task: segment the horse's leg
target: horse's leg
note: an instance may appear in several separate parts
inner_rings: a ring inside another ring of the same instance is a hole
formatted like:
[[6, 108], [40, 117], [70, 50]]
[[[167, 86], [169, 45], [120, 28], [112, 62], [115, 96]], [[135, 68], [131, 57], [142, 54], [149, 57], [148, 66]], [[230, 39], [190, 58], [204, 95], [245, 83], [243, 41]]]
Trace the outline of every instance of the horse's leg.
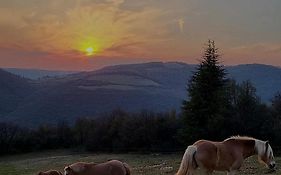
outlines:
[[241, 166], [243, 162], [243, 158], [239, 158], [241, 159], [237, 159], [233, 164], [230, 170], [227, 174], [228, 175], [235, 175], [237, 171]]
[[227, 172], [227, 175], [235, 175], [237, 171], [235, 170], [231, 170], [233, 171]]
[[202, 172], [206, 175], [210, 175], [214, 172], [209, 170], [205, 170]]

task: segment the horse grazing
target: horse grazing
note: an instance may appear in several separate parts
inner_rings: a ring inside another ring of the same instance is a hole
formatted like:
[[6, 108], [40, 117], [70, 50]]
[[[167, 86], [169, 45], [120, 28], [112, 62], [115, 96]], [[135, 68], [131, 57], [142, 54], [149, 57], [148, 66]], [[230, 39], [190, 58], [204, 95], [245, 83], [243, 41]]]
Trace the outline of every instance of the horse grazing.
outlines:
[[81, 162], [75, 163], [64, 168], [64, 175], [130, 175], [131, 173], [129, 166], [125, 163], [117, 160], [112, 160], [107, 162], [98, 164], [96, 163], [89, 163]]
[[239, 168], [241, 167], [244, 160], [245, 159], [253, 155], [258, 155], [260, 162], [266, 164], [270, 169], [274, 170], [275, 164], [273, 153], [273, 151], [268, 141], [263, 141], [250, 137], [245, 137], [235, 136], [227, 139], [221, 142], [216, 142], [205, 140], [200, 140], [196, 142], [192, 145], [188, 146], [183, 156], [181, 164], [179, 169], [176, 175], [192, 175], [197, 168], [201, 169], [208, 175], [213, 173], [213, 171], [227, 171], [227, 175], [234, 175]]
[[50, 171], [40, 172], [36, 175], [63, 175], [60, 171], [54, 170], [48, 170]]

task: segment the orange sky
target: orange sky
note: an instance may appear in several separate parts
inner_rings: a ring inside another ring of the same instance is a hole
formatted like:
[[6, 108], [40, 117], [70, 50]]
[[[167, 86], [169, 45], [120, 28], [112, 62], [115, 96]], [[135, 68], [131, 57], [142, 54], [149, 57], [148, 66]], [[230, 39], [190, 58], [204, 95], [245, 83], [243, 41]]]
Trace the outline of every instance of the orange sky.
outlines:
[[208, 39], [214, 39], [221, 51], [223, 64], [261, 63], [281, 66], [281, 23], [279, 18], [281, 14], [281, 0], [237, 0], [233, 1], [217, 0], [164, 0], [50, 0], [12, 0], [6, 1], [0, 0], [0, 67], [12, 67], [69, 70], [89, 70], [99, 68], [106, 65], [155, 61], [182, 61], [188, 63], [197, 63], [202, 53], [202, 48]]

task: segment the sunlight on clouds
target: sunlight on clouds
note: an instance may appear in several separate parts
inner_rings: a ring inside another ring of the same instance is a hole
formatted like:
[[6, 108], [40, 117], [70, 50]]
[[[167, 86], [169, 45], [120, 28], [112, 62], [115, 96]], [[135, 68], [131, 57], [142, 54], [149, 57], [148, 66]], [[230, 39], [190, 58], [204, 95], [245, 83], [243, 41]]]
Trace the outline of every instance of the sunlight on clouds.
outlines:
[[[40, 59], [50, 59], [50, 65], [59, 62], [53, 60], [72, 60], [67, 64], [75, 66], [74, 58], [86, 65], [88, 61], [93, 61], [96, 66], [98, 58], [104, 58], [100, 62], [110, 62], [114, 57], [116, 62], [124, 58], [129, 60], [140, 59], [144, 61], [167, 60], [177, 60], [195, 63], [202, 50], [202, 46], [208, 38], [214, 39], [227, 58], [225, 62], [230, 63], [238, 62], [236, 57], [245, 58], [250, 57], [253, 62], [253, 56], [261, 59], [273, 57], [280, 60], [280, 37], [275, 37], [280, 35], [280, 9], [280, 0], [270, 4], [262, 0], [250, 0], [247, 4], [243, 1], [227, 2], [223, 0], [212, 2], [208, 0], [162, 0], [157, 1], [149, 0], [145, 1], [135, 0], [26, 0], [0, 0], [0, 49], [6, 49], [10, 52], [28, 53], [24, 59], [28, 58], [28, 54], [35, 52], [44, 53], [57, 59], [39, 56], [30, 62], [31, 66]], [[2, 56], [1, 63], [5, 62], [12, 66], [17, 65], [17, 61]], [[88, 48], [92, 47], [93, 51], [87, 52]], [[259, 43], [268, 43], [261, 47]]]
[[[109, 56], [120, 55], [127, 53], [131, 49], [121, 47], [126, 44], [126, 47], [130, 47], [132, 42], [135, 48], [137, 43], [141, 43], [155, 35], [153, 31], [158, 30], [158, 34], [163, 29], [157, 29], [155, 28], [161, 26], [159, 21], [155, 21], [162, 13], [156, 9], [149, 8], [137, 12], [120, 8], [120, 6], [125, 0], [107, 0], [98, 3], [94, 1], [81, 0], [74, 3], [72, 0], [72, 5], [64, 6], [63, 1], [52, 1], [53, 3], [46, 4], [45, 10], [35, 8], [29, 9], [29, 8], [16, 12], [16, 17], [11, 23], [11, 25], [20, 26], [12, 31], [10, 37], [25, 49], [30, 50], [39, 50], [47, 52], [62, 54], [69, 52], [83, 55], [88, 47], [93, 47], [95, 51], [93, 55]], [[117, 54], [115, 49], [110, 49], [112, 46], [116, 48], [117, 44], [119, 49]], [[7, 37], [5, 42], [0, 44], [14, 44], [9, 42]], [[51, 12], [49, 13], [42, 13], [41, 11]], [[11, 36], [15, 32], [15, 37]], [[152, 38], [150, 42], [154, 42]], [[8, 12], [6, 12], [7, 17]]]

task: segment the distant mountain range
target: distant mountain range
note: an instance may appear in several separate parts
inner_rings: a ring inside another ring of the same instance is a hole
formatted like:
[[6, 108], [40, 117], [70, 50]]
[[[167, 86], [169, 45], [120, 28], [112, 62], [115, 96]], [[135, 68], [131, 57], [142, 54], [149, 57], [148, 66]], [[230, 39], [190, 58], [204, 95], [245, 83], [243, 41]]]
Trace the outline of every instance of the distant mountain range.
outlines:
[[[0, 121], [11, 121], [26, 126], [37, 126], [38, 124], [49, 123], [53, 124], [59, 121], [67, 121], [71, 123], [80, 117], [94, 117], [102, 113], [107, 113], [114, 109], [119, 108], [129, 111], [139, 111], [143, 109], [157, 111], [167, 111], [173, 109], [179, 110], [183, 99], [187, 97], [186, 86], [187, 82], [196, 66], [183, 63], [175, 62], [161, 63], [163, 62], [152, 62], [151, 63], [120, 65], [106, 67], [96, 71], [86, 72], [61, 72], [45, 71], [44, 74], [35, 70], [28, 70], [33, 73], [29, 75], [25, 71], [13, 69], [0, 70]], [[226, 67], [229, 77], [241, 82], [245, 80], [251, 80], [257, 89], [257, 93], [264, 102], [269, 102], [276, 92], [281, 90], [281, 68], [267, 65], [255, 64], [249, 64]]]
[[48, 70], [32, 69], [28, 69], [10, 68], [3, 68], [3, 70], [4, 70], [11, 73], [21, 76], [25, 78], [36, 80], [37, 79], [47, 77], [59, 77], [74, 73], [77, 73], [77, 71], [54, 71]]

